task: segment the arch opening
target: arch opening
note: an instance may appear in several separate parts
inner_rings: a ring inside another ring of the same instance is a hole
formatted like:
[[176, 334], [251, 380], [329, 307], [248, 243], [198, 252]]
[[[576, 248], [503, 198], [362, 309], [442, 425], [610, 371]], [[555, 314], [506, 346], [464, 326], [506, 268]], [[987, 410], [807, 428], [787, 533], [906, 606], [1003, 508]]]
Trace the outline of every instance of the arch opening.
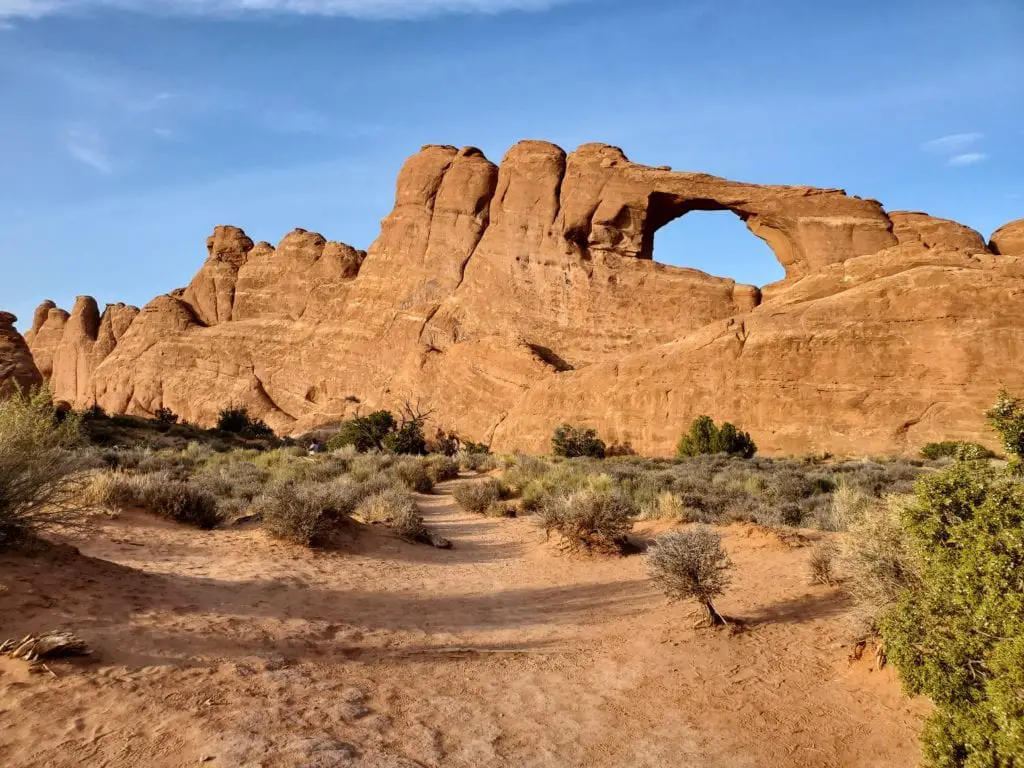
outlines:
[[645, 238], [644, 250], [654, 261], [671, 266], [697, 269], [713, 276], [730, 278], [741, 284], [749, 284], [759, 288], [784, 279], [787, 272], [768, 243], [749, 230], [742, 215], [729, 209], [714, 201], [689, 201], [684, 209], [652, 199], [648, 215], [648, 233]]

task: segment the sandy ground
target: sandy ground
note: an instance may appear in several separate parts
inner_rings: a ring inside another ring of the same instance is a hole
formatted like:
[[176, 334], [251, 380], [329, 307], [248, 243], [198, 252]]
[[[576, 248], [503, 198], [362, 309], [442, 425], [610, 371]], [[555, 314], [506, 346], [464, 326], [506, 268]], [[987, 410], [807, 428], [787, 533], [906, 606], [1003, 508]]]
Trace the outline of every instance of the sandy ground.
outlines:
[[724, 539], [738, 571], [720, 610], [747, 623], [744, 633], [693, 629], [689, 606], [669, 604], [646, 580], [643, 557], [593, 558], [563, 555], [525, 519], [495, 521], [464, 514], [443, 491], [418, 499], [430, 527], [456, 543], [450, 552], [408, 544], [379, 529], [362, 530], [336, 552], [318, 553], [271, 540], [255, 527], [201, 532], [129, 512], [65, 540], [82, 553], [59, 547], [40, 555], [7, 554], [0, 557], [0, 638], [59, 628], [74, 630], [95, 649], [91, 660], [50, 664], [56, 676], [29, 673], [22, 662], [0, 660], [0, 766], [309, 766], [913, 766], [918, 760], [917, 736], [925, 704], [904, 698], [891, 671], [874, 671], [868, 659], [852, 663], [846, 602], [837, 589], [808, 586], [805, 549], [793, 549], [770, 534], [745, 527], [726, 528]]

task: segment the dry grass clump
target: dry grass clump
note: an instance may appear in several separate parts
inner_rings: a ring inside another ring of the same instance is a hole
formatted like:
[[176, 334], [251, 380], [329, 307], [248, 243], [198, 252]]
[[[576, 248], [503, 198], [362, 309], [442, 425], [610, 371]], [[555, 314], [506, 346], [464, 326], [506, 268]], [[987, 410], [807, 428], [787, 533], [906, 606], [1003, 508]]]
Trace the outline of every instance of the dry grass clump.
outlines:
[[722, 547], [721, 536], [707, 526], [699, 525], [688, 530], [671, 532], [658, 537], [648, 550], [648, 567], [651, 578], [671, 600], [691, 599], [697, 601], [702, 611], [702, 623], [709, 626], [727, 624], [726, 620], [715, 608], [713, 601], [722, 594], [730, 582], [733, 565]]
[[551, 496], [537, 514], [537, 521], [549, 537], [552, 532], [559, 533], [566, 548], [622, 553], [628, 548], [627, 536], [632, 529], [634, 509], [627, 497], [615, 491], [587, 489], [572, 492], [566, 496]]
[[80, 421], [71, 414], [59, 422], [48, 391], [42, 390], [30, 396], [16, 395], [0, 402], [0, 548], [15, 544], [48, 528], [77, 523], [89, 500], [84, 496], [83, 457], [74, 450], [80, 443]]
[[839, 552], [838, 545], [832, 541], [820, 541], [811, 548], [808, 560], [809, 575], [811, 583], [830, 586], [836, 583], [835, 562]]
[[453, 495], [458, 505], [468, 512], [483, 515], [487, 513], [489, 508], [501, 500], [502, 496], [502, 486], [500, 482], [492, 477], [482, 481], [469, 481], [458, 484], [453, 490]]
[[850, 522], [848, 535], [844, 537], [840, 551], [840, 563], [846, 578], [845, 587], [855, 602], [856, 608], [854, 617], [859, 629], [866, 634], [877, 630], [877, 621], [887, 609], [894, 605], [904, 590], [920, 581], [918, 569], [906, 529], [901, 520], [905, 507], [915, 502], [913, 496], [888, 496], [879, 502], [865, 508], [859, 518]]

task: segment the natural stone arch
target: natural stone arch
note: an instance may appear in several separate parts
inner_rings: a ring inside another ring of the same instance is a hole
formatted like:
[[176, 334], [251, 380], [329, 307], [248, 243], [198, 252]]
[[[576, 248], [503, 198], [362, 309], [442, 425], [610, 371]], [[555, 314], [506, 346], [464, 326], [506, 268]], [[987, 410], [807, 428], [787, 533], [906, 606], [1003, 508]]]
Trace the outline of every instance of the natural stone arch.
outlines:
[[806, 187], [757, 185], [731, 181], [703, 173], [679, 172], [632, 163], [619, 148], [591, 143], [583, 146], [569, 156], [561, 192], [561, 223], [567, 239], [592, 251], [605, 251], [638, 258], [651, 258], [654, 232], [669, 221], [693, 210], [729, 210], [738, 215], [755, 235], [767, 242], [791, 280], [849, 258], [873, 253], [897, 244], [889, 218], [877, 201], [848, 196], [843, 190]]
[[[695, 212], [718, 212], [732, 214], [741, 222], [751, 234], [766, 244], [773, 255], [784, 269], [786, 263], [793, 260], [793, 245], [786, 233], [767, 227], [757, 226], [757, 219], [751, 216], [750, 212], [738, 207], [724, 204], [716, 200], [707, 198], [689, 198], [675, 194], [662, 192], [654, 192], [649, 195], [647, 202], [647, 215], [643, 222], [640, 251], [637, 258], [656, 260], [655, 251], [655, 242], [657, 234], [675, 222]], [[716, 272], [718, 276], [730, 277]]]

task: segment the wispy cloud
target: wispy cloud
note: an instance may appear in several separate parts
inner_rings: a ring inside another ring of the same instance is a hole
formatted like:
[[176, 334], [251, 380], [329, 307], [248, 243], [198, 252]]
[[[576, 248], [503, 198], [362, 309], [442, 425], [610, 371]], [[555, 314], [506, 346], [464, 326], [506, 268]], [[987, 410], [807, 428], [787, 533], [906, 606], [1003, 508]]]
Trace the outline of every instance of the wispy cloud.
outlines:
[[954, 155], [948, 159], [947, 163], [951, 166], [964, 166], [973, 164], [987, 159], [988, 155], [984, 153], [973, 152], [971, 153], [965, 153]]
[[922, 148], [926, 151], [938, 154], [949, 154], [958, 152], [976, 143], [985, 137], [983, 134], [974, 132], [968, 133], [951, 134], [927, 141], [922, 144]]
[[986, 152], [976, 151], [968, 151], [985, 138], [984, 134], [976, 132], [967, 132], [947, 135], [924, 142], [920, 147], [927, 152], [945, 158], [947, 166], [964, 167], [986, 160], [989, 156]]
[[497, 13], [514, 10], [535, 11], [578, 0], [0, 0], [0, 19], [23, 18], [33, 19], [62, 14], [80, 13], [98, 9], [113, 9], [153, 14], [227, 17], [261, 13], [332, 16], [372, 19], [399, 19], [424, 17], [444, 14]]
[[68, 129], [65, 136], [64, 145], [66, 151], [73, 159], [105, 175], [113, 174], [114, 166], [106, 151], [103, 140], [95, 130], [78, 126]]

